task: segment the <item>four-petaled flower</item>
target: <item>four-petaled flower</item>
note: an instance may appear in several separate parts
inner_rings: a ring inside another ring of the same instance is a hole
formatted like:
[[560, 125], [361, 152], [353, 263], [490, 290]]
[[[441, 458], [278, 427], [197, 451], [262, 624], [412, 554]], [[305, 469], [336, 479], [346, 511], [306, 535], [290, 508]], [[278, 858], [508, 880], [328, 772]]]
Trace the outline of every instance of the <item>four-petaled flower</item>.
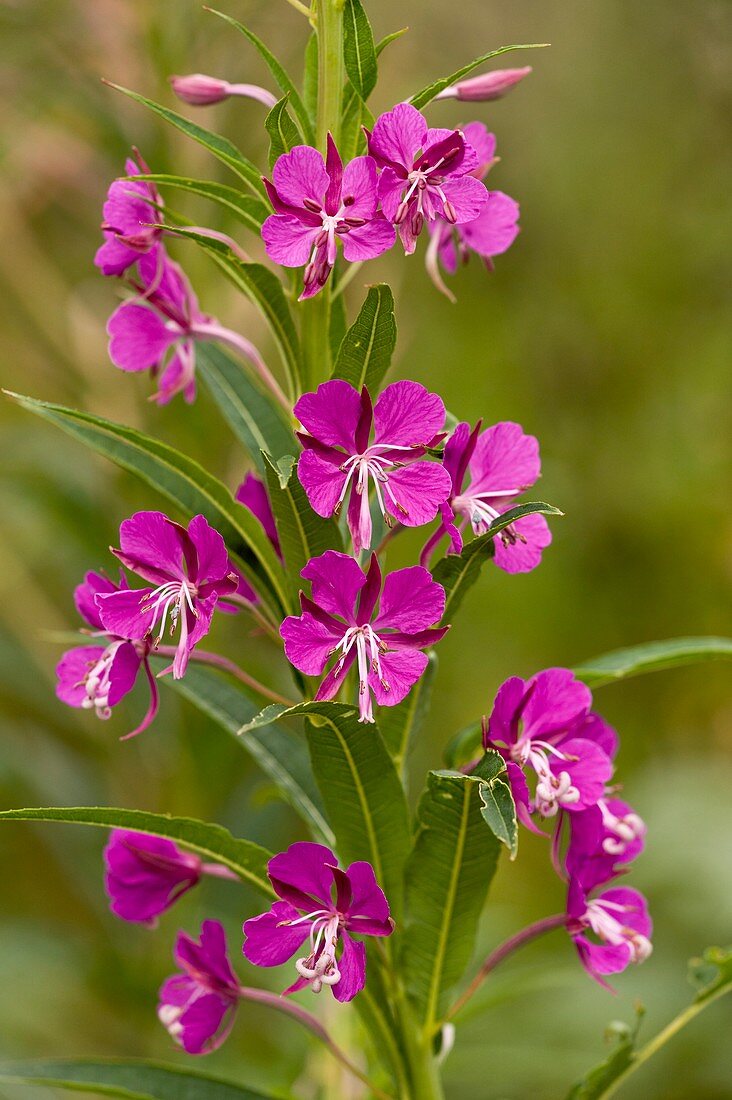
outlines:
[[[427, 271], [438, 289], [454, 302], [456, 298], [443, 281], [439, 271], [439, 263], [450, 275], [455, 273], [459, 263], [467, 263], [471, 250], [483, 259], [487, 268], [492, 271], [492, 257], [502, 254], [512, 245], [518, 234], [519, 204], [504, 192], [488, 190], [485, 204], [477, 217], [469, 221], [454, 225], [439, 216], [427, 224], [431, 238], [425, 257]], [[464, 139], [477, 151], [478, 165], [470, 174], [481, 181], [495, 162], [496, 139], [481, 122], [473, 122], [463, 128]]]
[[[335, 696], [353, 663], [357, 662], [359, 685], [359, 721], [374, 722], [371, 694], [379, 705], [391, 706], [401, 702], [426, 669], [429, 660], [423, 650], [439, 641], [449, 628], [433, 626], [442, 618], [445, 606], [445, 590], [420, 566], [404, 568], [388, 574], [383, 584], [377, 556], [373, 554], [367, 573], [363, 571], [354, 558], [335, 551], [328, 551], [310, 561], [300, 575], [312, 583], [312, 599], [301, 594], [302, 616], [285, 618], [280, 630], [289, 662], [307, 675], [320, 676], [332, 657], [337, 659], [317, 690], [316, 699], [329, 700]], [[380, 608], [374, 618], [377, 601]]]
[[[124, 179], [117, 179], [110, 185], [103, 209], [102, 229], [105, 239], [96, 254], [94, 262], [105, 276], [120, 276], [144, 255], [154, 252], [162, 231], [150, 226], [151, 221], [160, 220], [159, 208], [162, 204], [157, 188], [149, 182]], [[130, 158], [126, 161], [125, 168], [128, 175], [146, 174], [150, 171], [138, 151], [134, 150], [135, 160]]]
[[[452, 553], [459, 553], [464, 545], [460, 529], [469, 523], [475, 535], [483, 534], [540, 475], [539, 445], [535, 437], [525, 434], [518, 423], [502, 422], [482, 431], [480, 421], [472, 431], [468, 423], [461, 422], [446, 442], [443, 461], [451, 479], [451, 492], [448, 502], [441, 507], [441, 525], [425, 546], [420, 559], [424, 565], [443, 535], [450, 535]], [[530, 572], [540, 563], [542, 552], [551, 542], [551, 533], [543, 515], [533, 514], [521, 518], [503, 529], [494, 540], [494, 561], [498, 567], [509, 573]], [[467, 473], [469, 477], [467, 485], [463, 484]]]
[[377, 119], [372, 132], [367, 134], [369, 152], [382, 170], [379, 179], [379, 195], [384, 215], [397, 226], [406, 252], [412, 253], [424, 224], [440, 216], [453, 225], [472, 221], [480, 214], [487, 201], [487, 192], [483, 183], [470, 174], [479, 166], [478, 155], [461, 131], [441, 128], [429, 128], [423, 115], [411, 104], [401, 103]]
[[[553, 817], [561, 810], [576, 812], [597, 804], [603, 796], [613, 769], [612, 759], [616, 734], [597, 715], [588, 713], [593, 699], [590, 690], [567, 669], [553, 668], [538, 673], [527, 681], [515, 676], [504, 682], [497, 693], [492, 712], [484, 728], [484, 748], [497, 750], [506, 760], [509, 779], [520, 819], [530, 828], [536, 831], [529, 814], [536, 811], [543, 817]], [[534, 796], [530, 797], [522, 769], [529, 765], [538, 776]]]
[[[593, 978], [606, 988], [611, 988], [604, 980], [603, 975], [621, 972], [630, 964], [643, 962], [651, 953], [652, 922], [648, 912], [646, 900], [641, 893], [629, 887], [613, 887], [593, 898], [588, 897], [591, 887], [574, 877], [569, 883], [567, 909], [567, 929], [573, 940], [584, 968]], [[597, 940], [590, 939], [588, 933], [593, 933]]]
[[345, 871], [339, 868], [336, 855], [324, 845], [298, 841], [269, 861], [268, 874], [280, 901], [274, 903], [269, 911], [244, 923], [244, 956], [255, 965], [268, 967], [280, 965], [292, 957], [307, 939], [310, 944], [306, 954], [296, 960], [297, 979], [284, 993], [290, 994], [307, 987], [316, 993], [329, 985], [335, 998], [342, 1002], [350, 1001], [364, 987], [366, 978], [366, 955], [364, 943], [353, 939], [352, 935], [389, 936], [394, 928], [387, 900], [378, 884], [371, 864], [364, 861], [354, 862]]
[[150, 702], [147, 712], [139, 726], [125, 736], [129, 738], [145, 730], [155, 718], [158, 706], [157, 686], [149, 665], [150, 644], [147, 639], [131, 638], [123, 632], [107, 630], [101, 620], [97, 600], [99, 596], [128, 591], [127, 583], [120, 570], [120, 583], [116, 584], [108, 577], [92, 572], [86, 574], [84, 582], [75, 589], [74, 598], [78, 612], [92, 629], [92, 636], [105, 638], [105, 645], [82, 645], [66, 652], [56, 667], [57, 682], [56, 691], [57, 697], [70, 706], [93, 710], [98, 718], [109, 719], [112, 710], [134, 687], [140, 668], [144, 669], [150, 690]]
[[250, 361], [267, 386], [278, 393], [279, 389], [255, 346], [243, 336], [220, 325], [218, 321], [202, 312], [192, 287], [179, 265], [169, 258], [163, 246], [159, 245], [154, 251], [138, 258], [139, 279], [130, 279], [130, 285], [139, 293], [136, 298], [123, 302], [110, 317], [107, 327], [110, 359], [119, 369], [129, 372], [149, 370], [158, 381], [158, 390], [152, 397], [160, 404], [166, 404], [177, 394], [182, 392], [187, 402], [193, 402], [196, 393], [195, 372], [197, 342], [215, 340], [228, 344]]
[[[407, 526], [419, 526], [431, 521], [450, 493], [451, 479], [439, 463], [419, 460], [440, 440], [446, 411], [441, 399], [414, 381], [400, 381], [385, 387], [373, 407], [366, 386], [360, 393], [344, 380], [332, 380], [319, 386], [316, 392], [302, 395], [293, 411], [308, 433], [297, 433], [305, 449], [298, 462], [298, 476], [314, 510], [323, 517], [338, 513], [347, 497], [347, 518], [355, 553], [371, 547], [372, 525], [368, 488], [373, 484], [378, 505], [388, 524], [394, 519]], [[369, 441], [373, 421], [374, 439]]]
[[172, 667], [173, 678], [183, 677], [191, 650], [208, 633], [217, 601], [236, 590], [239, 579], [229, 559], [223, 539], [201, 515], [194, 516], [186, 529], [159, 512], [139, 512], [123, 522], [120, 528], [120, 548], [112, 550], [122, 564], [151, 583], [154, 587], [118, 591], [97, 596], [100, 619], [105, 629], [127, 638], [150, 640], [157, 625], [157, 634], [152, 644], [157, 647], [163, 638], [169, 617], [171, 635], [179, 626], [180, 635]]
[[301, 300], [317, 294], [325, 284], [336, 262], [338, 238], [342, 241], [344, 258], [351, 263], [378, 257], [395, 243], [394, 228], [378, 210], [377, 166], [370, 156], [356, 157], [344, 167], [332, 137], [328, 135], [326, 160], [311, 146], [297, 146], [277, 159], [273, 169], [273, 181], [263, 180], [275, 213], [264, 222], [262, 234], [268, 256], [277, 263], [287, 267], [305, 267]]
[[219, 921], [205, 920], [201, 926], [200, 943], [181, 932], [177, 938], [174, 954], [175, 961], [183, 972], [166, 979], [159, 992], [158, 1017], [173, 1038], [187, 1053], [196, 1055], [205, 1054], [217, 1049], [227, 1037], [232, 1027], [240, 994], [238, 981], [228, 958], [225, 932]]

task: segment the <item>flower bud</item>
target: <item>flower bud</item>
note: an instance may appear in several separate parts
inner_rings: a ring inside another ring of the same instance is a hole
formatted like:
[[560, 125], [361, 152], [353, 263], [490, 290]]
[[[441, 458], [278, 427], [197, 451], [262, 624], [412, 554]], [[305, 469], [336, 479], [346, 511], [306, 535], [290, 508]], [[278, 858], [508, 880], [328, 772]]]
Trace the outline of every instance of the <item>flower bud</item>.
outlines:
[[492, 101], [500, 98], [532, 71], [531, 67], [495, 70], [467, 80], [458, 82], [446, 88], [437, 95], [436, 100], [452, 98], [462, 102]]
[[197, 73], [184, 76], [171, 76], [170, 82], [176, 95], [184, 102], [193, 106], [207, 106], [221, 102], [232, 96], [242, 96], [257, 100], [270, 109], [276, 104], [277, 98], [271, 92], [259, 86], [248, 84], [233, 84], [223, 80], [203, 74]]

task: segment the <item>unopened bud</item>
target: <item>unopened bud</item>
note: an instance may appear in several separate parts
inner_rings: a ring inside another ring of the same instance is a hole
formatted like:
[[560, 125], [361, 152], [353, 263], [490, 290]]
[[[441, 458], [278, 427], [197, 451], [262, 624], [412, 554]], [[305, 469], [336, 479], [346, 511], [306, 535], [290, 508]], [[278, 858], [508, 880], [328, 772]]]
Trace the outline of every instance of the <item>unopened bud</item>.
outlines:
[[203, 74], [197, 73], [184, 76], [171, 76], [170, 82], [175, 93], [183, 102], [193, 106], [207, 106], [221, 102], [232, 96], [241, 96], [255, 99], [271, 110], [277, 101], [276, 96], [262, 87], [249, 84], [235, 84]]
[[458, 82], [444, 89], [436, 96], [437, 100], [452, 98], [462, 102], [469, 102], [492, 101], [500, 98], [532, 71], [532, 67], [495, 70], [467, 80]]

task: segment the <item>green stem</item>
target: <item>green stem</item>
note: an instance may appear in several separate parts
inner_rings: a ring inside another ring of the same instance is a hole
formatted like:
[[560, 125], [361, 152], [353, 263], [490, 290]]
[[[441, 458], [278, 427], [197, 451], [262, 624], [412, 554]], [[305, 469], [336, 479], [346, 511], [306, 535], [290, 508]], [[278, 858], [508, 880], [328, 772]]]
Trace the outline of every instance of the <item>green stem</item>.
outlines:
[[627, 1079], [633, 1073], [709, 1005], [722, 996], [731, 991], [728, 985], [720, 988], [717, 992], [703, 1000], [692, 1004], [678, 1015], [660, 1032], [643, 1047], [633, 1055], [630, 1064], [608, 1087], [598, 1094], [598, 1100], [605, 1100], [614, 1095], [620, 1087]]
[[301, 303], [301, 339], [304, 363], [304, 371], [303, 384], [306, 391], [314, 390], [320, 382], [325, 381], [330, 375], [330, 342], [329, 337], [331, 284], [330, 279], [317, 295]]
[[432, 1035], [425, 1035], [424, 1029], [419, 1028], [397, 977], [397, 992], [395, 998], [395, 1008], [400, 1024], [402, 1045], [406, 1055], [411, 1088], [409, 1096], [410, 1100], [445, 1100], [438, 1066], [432, 1047]]

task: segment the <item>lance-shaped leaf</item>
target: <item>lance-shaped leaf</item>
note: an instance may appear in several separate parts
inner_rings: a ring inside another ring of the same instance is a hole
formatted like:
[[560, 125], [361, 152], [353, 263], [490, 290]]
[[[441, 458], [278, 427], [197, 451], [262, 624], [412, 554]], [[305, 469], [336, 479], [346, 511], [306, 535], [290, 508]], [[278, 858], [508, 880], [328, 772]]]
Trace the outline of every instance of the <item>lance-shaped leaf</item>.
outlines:
[[207, 251], [229, 280], [239, 289], [259, 308], [270, 328], [279, 350], [293, 392], [300, 392], [302, 388], [302, 366], [299, 340], [281, 282], [273, 272], [263, 265], [255, 262], [243, 262], [235, 256], [227, 244], [186, 228], [175, 227], [176, 234], [194, 241]]
[[261, 196], [264, 192], [260, 172], [229, 139], [199, 126], [177, 113], [135, 92], [118, 85], [109, 83], [111, 87], [146, 107], [203, 146], [219, 160], [233, 170], [250, 188], [254, 194]]
[[215, 1078], [184, 1067], [164, 1065], [141, 1060], [93, 1060], [39, 1059], [22, 1061], [0, 1062], [0, 1085], [9, 1087], [15, 1085], [35, 1085], [122, 1098], [126, 1100], [269, 1100], [266, 1094]]
[[433, 577], [446, 589], [446, 607], [443, 622], [451, 622], [459, 606], [467, 592], [477, 580], [483, 563], [493, 554], [493, 540], [500, 531], [525, 516], [537, 513], [547, 515], [564, 515], [557, 507], [541, 502], [524, 504], [509, 510], [499, 516], [485, 533], [467, 543], [459, 555], [449, 554], [443, 559], [439, 561], [432, 571]]
[[718, 659], [732, 659], [732, 638], [703, 636], [681, 638], [649, 643], [614, 651], [584, 663], [575, 669], [575, 675], [593, 689], [614, 682], [642, 674], [685, 665], [701, 663]]
[[256, 519], [232, 497], [228, 489], [193, 460], [170, 447], [136, 430], [84, 412], [10, 393], [20, 405], [54, 424], [121, 467], [135, 474], [174, 504], [188, 518], [200, 512], [220, 532], [238, 566], [265, 602], [276, 609], [278, 605], [286, 606], [287, 585], [278, 558]]
[[104, 828], [122, 828], [171, 839], [210, 862], [220, 863], [236, 873], [241, 879], [267, 896], [272, 896], [274, 892], [266, 874], [267, 863], [273, 854], [257, 844], [235, 837], [222, 826], [193, 819], [119, 808], [101, 807], [45, 807], [6, 810], [0, 812], [0, 821], [38, 821], [83, 824]]
[[313, 771], [335, 835], [338, 850], [345, 861], [368, 860], [373, 866], [379, 883], [386, 893], [394, 917], [398, 922], [401, 911], [403, 866], [409, 846], [408, 814], [404, 793], [395, 768], [376, 725], [359, 722], [357, 708], [345, 704], [313, 701], [286, 708], [276, 705], [265, 708], [258, 717], [241, 729], [241, 734], [276, 721], [301, 716], [309, 719], [307, 733]]
[[472, 774], [480, 780], [479, 791], [481, 803], [481, 815], [495, 836], [509, 851], [511, 860], [516, 858], [518, 847], [518, 825], [515, 805], [507, 777], [506, 763], [499, 753], [494, 750], [488, 750], [483, 756]]
[[243, 34], [259, 53], [265, 62], [282, 92], [289, 97], [291, 105], [299, 123], [303, 135], [307, 144], [314, 145], [316, 140], [310, 116], [303, 103], [296, 86], [282, 65], [265, 44], [250, 30], [243, 24], [229, 15], [208, 7], [208, 11], [223, 19]]
[[314, 512], [296, 474], [296, 459], [290, 455], [276, 462], [268, 455], [264, 453], [265, 473], [268, 490], [291, 591], [290, 612], [300, 614], [299, 593], [301, 585], [300, 574], [310, 559], [319, 555], [330, 549], [343, 551], [343, 539], [338, 525], [332, 518], [324, 519]]
[[548, 46], [548, 43], [535, 43], [531, 44], [519, 44], [504, 46], [492, 51], [487, 52], [445, 77], [441, 78], [422, 89], [410, 98], [412, 105], [420, 109], [432, 101], [444, 89], [462, 79], [478, 67], [498, 56], [515, 50], [541, 48]]
[[388, 284], [378, 284], [369, 288], [366, 298], [354, 323], [345, 335], [341, 344], [332, 374], [333, 378], [343, 379], [359, 390], [366, 385], [374, 396], [390, 366], [396, 342], [396, 327], [393, 295]]
[[473, 953], [479, 917], [497, 864], [500, 844], [482, 818], [479, 794], [481, 779], [452, 772], [434, 771], [429, 774], [427, 786], [418, 806], [418, 832], [405, 871], [406, 893], [406, 926], [402, 940], [402, 963], [409, 993], [426, 1034], [431, 1036], [437, 1029], [452, 989], [460, 979]]
[[166, 677], [163, 682], [192, 703], [236, 739], [237, 743], [247, 751], [285, 799], [310, 828], [317, 839], [329, 845], [334, 845], [333, 833], [326, 819], [323, 804], [315, 782], [307, 750], [302, 738], [282, 724], [259, 726], [240, 736], [240, 728], [255, 717], [259, 710], [240, 689], [222, 678], [214, 671], [192, 663], [181, 681]]
[[403, 701], [395, 706], [382, 708], [379, 715], [379, 726], [386, 746], [393, 758], [397, 771], [403, 774], [410, 750], [422, 731], [429, 708], [438, 662], [435, 652], [431, 650], [428, 654], [428, 665], [422, 677]]
[[270, 169], [279, 157], [301, 143], [301, 136], [287, 109], [288, 95], [284, 95], [272, 108], [265, 119], [265, 127], [270, 138], [269, 159]]
[[[373, 124], [373, 119], [365, 105], [359, 93], [350, 81], [344, 90], [339, 148], [345, 163], [358, 154], [365, 146], [365, 137], [361, 128], [363, 124], [369, 126]], [[408, 28], [403, 28], [381, 39], [375, 48], [375, 55], [377, 59], [386, 47], [405, 33]], [[317, 65], [317, 46], [314, 58]]]
[[630, 1027], [619, 1022], [610, 1026], [617, 1043], [608, 1057], [583, 1077], [568, 1094], [567, 1100], [604, 1100], [616, 1094], [622, 1083], [708, 1006], [721, 997], [732, 992], [732, 948], [710, 947], [701, 958], [691, 960], [689, 968], [690, 979], [697, 991], [693, 1002], [643, 1047], [637, 1048], [638, 1032], [644, 1009], [638, 1008], [635, 1024]]
[[267, 391], [259, 387], [239, 361], [215, 344], [200, 344], [197, 355], [197, 372], [202, 377], [221, 412], [239, 441], [246, 449], [261, 474], [265, 472], [262, 451], [268, 452], [276, 461], [292, 451], [295, 443], [292, 426], [288, 424], [280, 406]]
[[362, 100], [366, 101], [376, 85], [377, 77], [377, 58], [372, 30], [368, 19], [360, 0], [345, 0], [343, 11], [344, 43], [344, 64], [349, 81]]
[[148, 181], [157, 185], [176, 189], [199, 195], [212, 201], [234, 216], [250, 230], [259, 235], [263, 222], [271, 211], [264, 200], [255, 195], [245, 194], [236, 188], [216, 182], [166, 174], [139, 174], [128, 177], [133, 180]]

